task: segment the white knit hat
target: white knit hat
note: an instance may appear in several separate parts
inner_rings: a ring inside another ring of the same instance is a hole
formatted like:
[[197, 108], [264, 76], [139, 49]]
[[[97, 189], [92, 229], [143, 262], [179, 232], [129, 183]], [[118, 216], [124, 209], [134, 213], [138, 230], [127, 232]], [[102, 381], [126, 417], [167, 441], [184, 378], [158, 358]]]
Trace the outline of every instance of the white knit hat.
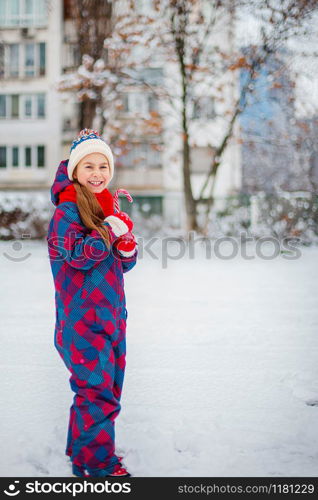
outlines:
[[114, 160], [112, 152], [110, 148], [101, 136], [99, 135], [97, 131], [85, 128], [86, 129], [81, 130], [78, 136], [72, 143], [70, 151], [70, 155], [67, 168], [69, 180], [73, 181], [72, 175], [75, 168], [79, 161], [87, 155], [91, 153], [100, 153], [104, 155], [108, 160], [110, 169], [110, 177], [109, 182], [112, 178], [114, 173]]

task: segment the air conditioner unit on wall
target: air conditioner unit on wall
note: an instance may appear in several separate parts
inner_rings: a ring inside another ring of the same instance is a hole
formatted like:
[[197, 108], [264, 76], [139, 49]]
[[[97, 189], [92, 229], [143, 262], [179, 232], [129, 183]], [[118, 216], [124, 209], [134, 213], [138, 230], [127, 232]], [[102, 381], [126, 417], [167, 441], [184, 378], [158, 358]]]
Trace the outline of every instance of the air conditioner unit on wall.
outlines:
[[24, 27], [22, 28], [21, 29], [21, 34], [22, 38], [34, 38], [36, 34], [36, 30], [34, 28], [30, 27]]

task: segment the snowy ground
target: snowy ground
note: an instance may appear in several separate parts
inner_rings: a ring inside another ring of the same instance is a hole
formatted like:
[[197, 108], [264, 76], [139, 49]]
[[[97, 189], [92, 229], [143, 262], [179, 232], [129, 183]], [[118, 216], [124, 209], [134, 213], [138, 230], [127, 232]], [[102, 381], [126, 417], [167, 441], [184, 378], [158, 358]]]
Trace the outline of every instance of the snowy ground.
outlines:
[[[318, 370], [317, 301], [318, 283], [317, 248], [304, 248], [299, 259], [288, 261], [281, 255], [271, 260], [246, 260], [239, 256], [228, 261], [213, 256], [208, 261], [198, 249], [195, 259], [185, 258], [168, 262], [168, 267], [163, 270], [161, 261], [144, 256], [125, 279], [128, 314], [127, 343], [127, 363], [121, 413], [117, 421], [117, 449], [125, 454], [125, 463], [134, 476], [316, 476], [318, 468]], [[53, 345], [54, 319], [54, 289], [45, 242], [26, 242], [22, 250], [14, 249], [11, 242], [0, 242], [0, 263], [2, 294], [0, 305], [1, 321], [1, 379], [2, 383], [1, 476], [70, 476], [70, 464], [64, 453], [69, 408], [73, 394], [69, 388], [68, 373]], [[9, 260], [5, 254], [16, 258], [28, 252], [32, 255], [20, 262]]]

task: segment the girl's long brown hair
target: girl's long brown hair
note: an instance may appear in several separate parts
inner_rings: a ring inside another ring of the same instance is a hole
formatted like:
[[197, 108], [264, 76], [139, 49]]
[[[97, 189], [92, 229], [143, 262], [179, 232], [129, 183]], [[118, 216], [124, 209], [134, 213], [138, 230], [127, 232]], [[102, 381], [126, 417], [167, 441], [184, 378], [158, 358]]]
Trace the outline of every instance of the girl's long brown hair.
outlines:
[[85, 227], [91, 230], [95, 229], [101, 236], [105, 242], [108, 249], [110, 248], [110, 237], [109, 232], [107, 226], [102, 224], [105, 218], [103, 211], [94, 194], [85, 186], [80, 184], [77, 179], [73, 178], [74, 185], [77, 195], [77, 204], [81, 219]]

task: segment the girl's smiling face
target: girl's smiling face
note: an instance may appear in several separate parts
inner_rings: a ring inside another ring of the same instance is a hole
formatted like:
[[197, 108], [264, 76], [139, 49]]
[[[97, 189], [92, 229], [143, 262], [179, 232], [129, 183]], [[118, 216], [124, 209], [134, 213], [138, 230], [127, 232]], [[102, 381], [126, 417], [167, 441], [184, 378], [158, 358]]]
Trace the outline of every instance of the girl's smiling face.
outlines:
[[99, 153], [90, 153], [80, 160], [76, 167], [74, 171], [73, 177], [76, 178], [81, 185], [85, 185], [91, 192], [99, 193], [105, 189], [110, 179], [110, 169], [108, 160], [103, 154]]

